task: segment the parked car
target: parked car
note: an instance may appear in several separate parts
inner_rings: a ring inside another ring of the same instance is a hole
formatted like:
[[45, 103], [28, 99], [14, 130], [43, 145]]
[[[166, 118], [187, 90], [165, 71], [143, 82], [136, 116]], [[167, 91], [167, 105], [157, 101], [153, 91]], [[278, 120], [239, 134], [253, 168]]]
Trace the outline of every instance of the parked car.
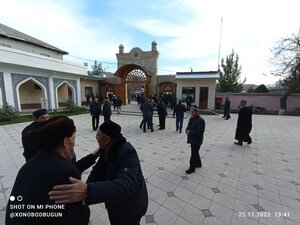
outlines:
[[266, 111], [265, 107], [255, 106], [250, 107], [252, 108], [252, 112], [256, 114], [264, 114]]

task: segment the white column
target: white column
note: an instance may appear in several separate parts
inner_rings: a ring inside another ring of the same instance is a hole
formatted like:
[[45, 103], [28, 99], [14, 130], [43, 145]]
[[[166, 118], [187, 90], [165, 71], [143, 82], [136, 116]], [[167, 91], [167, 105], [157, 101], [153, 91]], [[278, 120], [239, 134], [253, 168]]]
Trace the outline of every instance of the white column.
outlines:
[[7, 72], [3, 72], [4, 86], [5, 87], [6, 101], [8, 104], [14, 106], [12, 107], [16, 107], [14, 101], [13, 89], [12, 84], [11, 73]]
[[50, 103], [50, 108], [51, 110], [55, 109], [56, 105], [55, 107], [55, 97], [53, 80], [53, 76], [51, 74], [49, 77], [49, 87], [50, 99], [48, 100]]
[[77, 88], [77, 94], [76, 92], [77, 96], [77, 105], [80, 106], [81, 106], [81, 88], [80, 81], [80, 77], [78, 77], [76, 82]]

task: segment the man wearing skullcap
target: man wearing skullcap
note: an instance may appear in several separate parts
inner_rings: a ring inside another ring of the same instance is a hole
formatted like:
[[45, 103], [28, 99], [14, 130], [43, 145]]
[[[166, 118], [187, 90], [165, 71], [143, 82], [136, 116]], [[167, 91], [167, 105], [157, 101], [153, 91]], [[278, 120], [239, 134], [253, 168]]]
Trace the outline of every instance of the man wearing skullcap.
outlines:
[[26, 161], [30, 160], [33, 156], [37, 154], [37, 149], [33, 149], [31, 144], [26, 137], [26, 134], [33, 129], [41, 125], [38, 124], [41, 123], [47, 120], [48, 120], [49, 116], [47, 110], [45, 109], [40, 109], [35, 111], [32, 114], [34, 118], [34, 122], [33, 122], [29, 125], [23, 129], [22, 134], [22, 143], [24, 150], [23, 156], [24, 156]]
[[72, 178], [72, 184], [62, 185], [55, 186], [49, 194], [51, 200], [56, 200], [56, 204], [63, 204], [72, 203], [80, 201], [84, 201], [85, 204], [90, 205], [104, 202], [106, 206], [111, 225], [139, 225], [141, 217], [146, 213], [148, 205], [148, 196], [145, 182], [136, 150], [121, 134], [121, 127], [117, 124], [111, 121], [105, 121], [98, 129], [96, 136], [100, 149], [100, 156], [87, 179], [86, 183]]
[[[49, 200], [48, 193], [54, 185], [70, 183], [69, 177], [73, 177], [80, 180], [81, 176], [78, 168], [70, 160], [73, 155], [75, 142], [76, 128], [72, 119], [64, 116], [54, 117], [44, 122], [45, 124], [28, 132], [27, 139], [35, 139], [33, 143], [35, 149], [39, 149], [40, 153], [27, 162], [19, 171], [12, 189], [11, 196], [22, 196], [21, 202], [15, 202], [13, 198], [9, 199], [7, 207], [5, 225], [28, 225], [39, 224], [56, 225], [61, 224], [84, 225], [88, 225], [88, 219], [85, 215], [88, 210], [81, 202], [72, 203], [59, 208], [51, 209], [56, 206], [54, 201]], [[27, 207], [18, 210], [13, 206], [20, 203]], [[12, 217], [12, 213], [25, 213], [30, 216], [18, 216]], [[28, 208], [28, 206], [36, 206], [33, 208]], [[41, 206], [38, 210], [37, 205]], [[47, 213], [45, 216], [43, 213]]]
[[176, 114], [176, 132], [177, 132], [181, 133], [182, 131], [183, 124], [184, 114], [186, 110], [186, 109], [185, 105], [182, 104], [182, 100], [180, 99], [179, 98], [178, 104], [175, 105], [173, 115], [173, 119]]
[[199, 153], [200, 148], [203, 141], [203, 139], [205, 128], [205, 122], [201, 116], [199, 114], [199, 110], [198, 106], [195, 105], [190, 107], [191, 116], [188, 123], [186, 130], [187, 138], [187, 143], [190, 143], [191, 147], [190, 165], [189, 169], [185, 171], [188, 174], [194, 173], [197, 166], [198, 167], [202, 168], [202, 164], [201, 159]]

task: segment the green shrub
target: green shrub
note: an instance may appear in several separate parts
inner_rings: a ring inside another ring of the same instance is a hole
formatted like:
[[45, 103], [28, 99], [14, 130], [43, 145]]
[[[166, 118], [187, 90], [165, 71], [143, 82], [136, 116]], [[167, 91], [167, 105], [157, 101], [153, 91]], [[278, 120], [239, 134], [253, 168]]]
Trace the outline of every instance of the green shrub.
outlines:
[[85, 111], [87, 110], [80, 107], [75, 104], [72, 98], [70, 98], [64, 105], [66, 110], [73, 113], [78, 113], [83, 112], [84, 109]]
[[0, 107], [0, 121], [11, 121], [15, 119], [19, 116], [19, 112], [12, 106], [6, 103], [4, 103], [2, 107], [1, 109]]

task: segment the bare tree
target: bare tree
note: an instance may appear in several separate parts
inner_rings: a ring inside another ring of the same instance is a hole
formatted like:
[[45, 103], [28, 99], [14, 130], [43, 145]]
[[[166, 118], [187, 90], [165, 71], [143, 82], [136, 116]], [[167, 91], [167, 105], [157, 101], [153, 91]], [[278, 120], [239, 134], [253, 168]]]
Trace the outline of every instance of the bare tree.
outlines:
[[297, 34], [292, 34], [291, 37], [283, 38], [279, 41], [277, 46], [273, 48], [272, 53], [273, 51], [273, 64], [276, 66], [275, 75], [284, 77], [283, 86], [285, 91], [283, 95], [280, 100], [280, 109], [279, 114], [285, 114], [287, 106], [286, 104], [288, 96], [300, 90], [300, 28]]

